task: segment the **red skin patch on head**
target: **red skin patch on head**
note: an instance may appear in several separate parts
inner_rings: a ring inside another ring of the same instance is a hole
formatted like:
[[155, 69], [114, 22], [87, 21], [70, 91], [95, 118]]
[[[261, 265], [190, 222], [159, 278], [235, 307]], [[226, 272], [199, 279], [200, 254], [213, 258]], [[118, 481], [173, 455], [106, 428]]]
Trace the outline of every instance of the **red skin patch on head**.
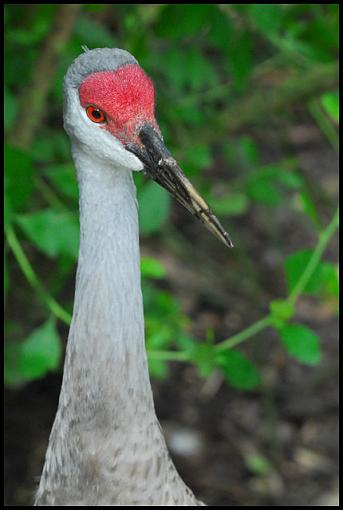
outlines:
[[115, 136], [125, 145], [130, 142], [137, 143], [141, 143], [138, 138], [138, 132], [139, 128], [144, 122], [148, 122], [159, 131], [154, 115], [154, 87], [152, 81], [137, 64], [129, 64], [119, 68], [117, 71], [106, 71], [94, 73], [86, 78], [79, 88], [79, 93], [81, 105], [85, 108], [89, 105], [93, 105], [102, 110], [106, 113], [107, 123], [100, 127], [108, 131]]

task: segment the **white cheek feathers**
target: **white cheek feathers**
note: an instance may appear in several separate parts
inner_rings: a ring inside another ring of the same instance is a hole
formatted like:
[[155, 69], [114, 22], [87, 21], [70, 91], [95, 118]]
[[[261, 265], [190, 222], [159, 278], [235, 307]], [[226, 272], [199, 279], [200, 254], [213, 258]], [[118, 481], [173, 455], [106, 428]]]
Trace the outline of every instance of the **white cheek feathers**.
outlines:
[[74, 89], [72, 93], [69, 93], [64, 105], [64, 129], [71, 138], [74, 143], [82, 145], [83, 150], [90, 155], [114, 165], [117, 168], [121, 168], [132, 171], [139, 171], [143, 170], [143, 164], [135, 155], [125, 149], [120, 141], [101, 126], [93, 122], [89, 119], [85, 110], [80, 104], [79, 97], [77, 89]]

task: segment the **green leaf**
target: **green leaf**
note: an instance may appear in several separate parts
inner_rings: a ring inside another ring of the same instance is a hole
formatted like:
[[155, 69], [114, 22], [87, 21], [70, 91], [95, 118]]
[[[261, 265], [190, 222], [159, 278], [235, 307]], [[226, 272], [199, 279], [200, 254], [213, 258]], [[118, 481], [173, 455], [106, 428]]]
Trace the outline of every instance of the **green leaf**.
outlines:
[[261, 380], [259, 372], [250, 360], [243, 354], [240, 351], [231, 350], [224, 351], [216, 354], [216, 364], [221, 370], [227, 382], [237, 388], [244, 390], [248, 390], [256, 387], [260, 384]]
[[11, 223], [12, 219], [12, 211], [9, 194], [5, 188], [4, 199], [4, 225], [8, 226]]
[[163, 360], [156, 359], [148, 357], [148, 361], [149, 371], [151, 376], [156, 378], [157, 379], [162, 380], [166, 379], [169, 374], [169, 371], [167, 363]]
[[320, 264], [319, 268], [321, 283], [321, 292], [325, 295], [332, 296], [338, 298], [339, 296], [339, 283], [338, 268], [334, 263], [324, 261]]
[[303, 185], [303, 181], [300, 175], [298, 174], [294, 171], [281, 169], [279, 168], [275, 176], [276, 180], [281, 184], [291, 189], [298, 189]]
[[16, 99], [14, 95], [6, 88], [5, 87], [4, 94], [4, 124], [5, 130], [7, 130], [11, 129], [14, 123], [17, 113], [18, 108], [18, 104]]
[[147, 257], [142, 257], [141, 260], [141, 272], [143, 277], [158, 279], [165, 277], [166, 273], [165, 267], [163, 265], [159, 260]]
[[258, 475], [262, 476], [266, 475], [272, 471], [272, 467], [269, 461], [264, 457], [258, 454], [252, 454], [247, 456], [246, 456], [244, 460], [246, 465], [250, 471]]
[[175, 340], [175, 344], [177, 345], [179, 350], [187, 351], [188, 352], [192, 352], [195, 347], [196, 343], [196, 340], [192, 337], [182, 331], [181, 331], [179, 335], [173, 340]]
[[167, 349], [171, 344], [173, 340], [173, 334], [174, 332], [172, 324], [167, 321], [165, 323], [155, 318], [150, 318], [149, 315], [146, 319], [147, 338], [146, 342], [148, 350], [160, 350]]
[[310, 195], [306, 190], [299, 192], [298, 196], [300, 200], [300, 203], [304, 213], [311, 219], [317, 228], [321, 228], [321, 224], [317, 210], [315, 204]]
[[295, 310], [293, 305], [286, 300], [275, 300], [270, 302], [270, 311], [272, 315], [272, 318], [276, 320], [279, 325], [280, 325], [292, 318], [294, 314]]
[[[67, 136], [62, 132], [57, 132], [53, 130], [44, 129], [44, 134], [42, 134], [33, 141], [30, 151], [32, 157], [36, 162], [53, 163], [60, 160], [66, 160], [70, 159], [70, 144]], [[43, 172], [46, 172], [45, 167]]]
[[184, 37], [188, 38], [201, 30], [202, 32], [208, 26], [210, 26], [210, 16], [214, 6], [206, 4], [198, 4], [194, 5], [190, 4], [181, 4], [175, 5], [171, 4], [167, 4], [158, 18], [155, 30], [158, 36], [164, 39], [168, 38], [178, 41]]
[[75, 260], [77, 259], [79, 242], [79, 229], [77, 216], [75, 213], [63, 212], [58, 212], [51, 209], [46, 209], [35, 213], [17, 216], [16, 220], [26, 235], [37, 248], [50, 257], [55, 257], [61, 254], [67, 255], [71, 257]]
[[297, 189], [302, 186], [302, 178], [294, 171], [290, 169], [285, 169], [278, 165], [270, 164], [272, 165], [266, 165], [259, 168], [248, 176], [247, 183], [247, 192], [250, 198], [258, 202], [271, 206], [277, 206], [283, 201], [283, 195], [279, 188], [283, 186], [292, 189]]
[[215, 367], [215, 352], [213, 344], [207, 343], [199, 343], [194, 345], [192, 351], [192, 360], [197, 366], [199, 373], [202, 377], [207, 377], [211, 374]]
[[338, 93], [336, 92], [325, 92], [321, 97], [321, 101], [322, 105], [327, 113], [332, 119], [332, 120], [338, 124], [339, 124], [339, 100]]
[[107, 8], [108, 6], [108, 4], [84, 4], [83, 7], [86, 12], [88, 11], [91, 13], [96, 13], [101, 12]]
[[75, 201], [77, 200], [79, 195], [74, 166], [70, 163], [66, 163], [68, 164], [51, 165], [46, 168], [44, 172], [59, 190], [62, 193], [67, 197]]
[[6, 341], [4, 347], [4, 381], [7, 386], [17, 387], [25, 381], [21, 372], [20, 365], [20, 342]]
[[84, 16], [79, 16], [75, 24], [74, 30], [74, 34], [79, 38], [83, 45], [87, 46], [91, 49], [98, 47], [115, 47], [116, 43], [115, 37], [113, 36], [113, 32], [108, 29], [105, 24], [101, 24], [97, 22], [92, 20], [88, 17]]
[[35, 10], [34, 15], [28, 16], [28, 12], [22, 14], [30, 19], [26, 25], [18, 23], [12, 27], [11, 36], [20, 46], [26, 46], [24, 53], [28, 53], [28, 50], [41, 41], [42, 41], [49, 31], [57, 6], [56, 4], [37, 4], [37, 8]]
[[223, 15], [218, 4], [213, 4], [213, 8], [210, 19], [210, 28], [208, 34], [206, 34], [206, 39], [210, 42], [217, 48], [221, 51], [229, 45], [233, 31], [233, 27], [231, 19], [227, 16], [223, 16]]
[[246, 86], [252, 70], [252, 59], [251, 36], [251, 32], [240, 32], [242, 33], [237, 33], [231, 38], [231, 42], [227, 50], [227, 61], [229, 70], [233, 78], [232, 88], [236, 91], [242, 92]]
[[30, 380], [39, 378], [46, 374], [49, 371], [57, 369], [59, 365], [62, 351], [59, 337], [55, 326], [55, 322], [51, 319], [35, 330], [25, 339], [20, 348], [20, 371], [24, 378]]
[[248, 11], [250, 17], [260, 31], [264, 36], [278, 32], [282, 26], [283, 12], [281, 5], [273, 4], [250, 4]]
[[312, 330], [305, 326], [295, 323], [287, 324], [278, 329], [281, 340], [288, 353], [299, 361], [309, 365], [315, 365], [319, 363], [321, 358], [320, 339]]
[[139, 211], [140, 229], [142, 233], [147, 235], [158, 231], [166, 221], [169, 215], [170, 201], [170, 197], [168, 193], [155, 182], [152, 181], [147, 183], [138, 193]]
[[247, 198], [244, 194], [238, 193], [227, 193], [229, 194], [216, 198], [210, 198], [211, 202], [216, 215], [221, 216], [235, 216], [243, 214], [247, 211], [249, 203]]
[[257, 179], [251, 179], [248, 183], [246, 190], [248, 195], [251, 199], [255, 201], [271, 207], [276, 207], [282, 202], [283, 198], [282, 193], [280, 192], [269, 178], [261, 178]]
[[[194, 129], [195, 127], [202, 126], [206, 117], [205, 110], [200, 108], [195, 104], [189, 103], [185, 102], [173, 104], [166, 105], [165, 110], [165, 116], [168, 123], [169, 121], [169, 132], [170, 130], [170, 124], [178, 125], [181, 120], [185, 125], [190, 127]], [[168, 133], [168, 127], [164, 121], [162, 128], [163, 133]]]
[[[163, 62], [161, 62], [161, 68], [163, 69], [169, 89], [174, 89], [178, 96], [182, 93], [183, 98], [186, 91], [197, 91], [206, 87], [212, 87], [218, 84], [218, 78], [215, 70], [210, 60], [206, 58], [198, 51], [189, 46], [182, 51], [174, 47], [172, 47], [163, 52]], [[162, 59], [162, 53], [159, 58]], [[166, 66], [166, 61], [169, 64]]]
[[[288, 256], [287, 257], [284, 264], [284, 268], [286, 277], [288, 292], [290, 294], [300, 278], [309, 262], [310, 259], [313, 253], [313, 250], [305, 249], [307, 250], [300, 250], [295, 253]], [[303, 293], [313, 293], [318, 289], [318, 285], [316, 281], [312, 281], [313, 276], [304, 289]]]
[[[325, 261], [320, 261], [305, 287], [303, 291], [304, 294], [317, 295], [329, 295], [338, 296], [338, 275], [336, 266], [333, 263]], [[286, 277], [288, 292], [291, 293], [297, 282], [305, 270], [314, 251], [309, 249], [299, 251], [287, 257], [285, 263], [284, 268]]]
[[10, 277], [7, 260], [6, 252], [5, 251], [4, 258], [4, 295], [6, 298], [6, 295], [9, 289], [10, 285]]
[[251, 137], [247, 136], [244, 136], [240, 137], [239, 144], [240, 149], [243, 154], [245, 158], [249, 163], [254, 164], [254, 165], [258, 163], [260, 159], [260, 156], [258, 148], [256, 144]]
[[180, 315], [180, 307], [178, 301], [168, 292], [157, 289], [151, 284], [146, 280], [142, 280], [142, 288], [144, 299], [144, 305], [147, 306], [147, 311], [149, 310], [155, 314], [161, 321], [161, 318], [166, 319], [168, 315], [174, 317]]
[[15, 212], [23, 209], [33, 189], [33, 169], [31, 157], [28, 153], [22, 150], [6, 144], [4, 158], [5, 156], [5, 194], [9, 206], [8, 211]]
[[205, 143], [201, 145], [196, 145], [189, 147], [185, 150], [183, 159], [182, 164], [183, 167], [186, 167], [187, 175], [198, 175], [205, 168], [211, 166], [213, 160], [212, 155], [210, 149]]
[[192, 90], [198, 90], [202, 88], [207, 87], [216, 86], [218, 79], [216, 73], [212, 65], [210, 60], [206, 58], [198, 51], [191, 51], [188, 56], [187, 66], [188, 76], [187, 83]]
[[32, 144], [30, 152], [34, 160], [38, 162], [42, 162], [47, 163], [51, 162], [55, 160], [55, 149], [53, 140], [50, 136], [46, 137], [40, 136], [35, 139]]

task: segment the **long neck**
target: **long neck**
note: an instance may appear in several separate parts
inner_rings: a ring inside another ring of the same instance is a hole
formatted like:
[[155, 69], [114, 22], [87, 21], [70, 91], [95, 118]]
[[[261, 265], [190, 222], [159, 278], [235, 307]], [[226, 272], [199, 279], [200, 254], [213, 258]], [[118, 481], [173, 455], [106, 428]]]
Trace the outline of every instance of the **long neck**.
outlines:
[[161, 429], [155, 414], [145, 352], [142, 297], [140, 283], [140, 266], [137, 212], [135, 189], [130, 172], [96, 163], [74, 146], [73, 153], [77, 169], [80, 189], [80, 218], [81, 236], [73, 317], [68, 340], [59, 406], [51, 433], [45, 463], [34, 505], [119, 505], [140, 506], [162, 504], [176, 504], [197, 505], [196, 500], [179, 476], [169, 456]]
[[140, 264], [136, 192], [131, 172], [95, 161], [74, 145], [73, 154], [77, 170], [80, 192], [80, 228], [81, 234], [73, 316], [69, 337], [64, 373], [63, 394], [66, 399], [68, 393], [87, 400], [89, 415], [98, 411], [99, 405], [106, 406], [106, 413], [113, 425], [113, 415], [117, 425], [137, 416], [137, 406], [154, 413], [145, 349], [143, 307], [140, 280]]

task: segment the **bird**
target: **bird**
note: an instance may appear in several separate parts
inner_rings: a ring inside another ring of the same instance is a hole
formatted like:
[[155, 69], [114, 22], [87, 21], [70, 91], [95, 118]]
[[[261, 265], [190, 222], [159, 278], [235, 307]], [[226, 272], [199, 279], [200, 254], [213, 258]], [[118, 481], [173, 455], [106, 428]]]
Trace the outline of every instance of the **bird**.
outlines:
[[80, 239], [72, 319], [69, 331], [58, 407], [50, 435], [43, 468], [34, 500], [34, 506], [135, 506], [154, 505], [203, 506], [178, 473], [169, 454], [163, 432], [156, 415], [149, 376], [145, 344], [143, 306], [141, 286], [138, 215], [138, 206], [132, 172], [142, 171], [168, 191], [228, 247], [233, 246], [229, 236], [209, 207], [192, 185], [166, 147], [155, 114], [155, 92], [152, 80], [128, 51], [116, 48], [85, 49], [70, 65], [64, 79], [64, 128], [70, 139], [72, 156], [75, 164], [79, 189]]

